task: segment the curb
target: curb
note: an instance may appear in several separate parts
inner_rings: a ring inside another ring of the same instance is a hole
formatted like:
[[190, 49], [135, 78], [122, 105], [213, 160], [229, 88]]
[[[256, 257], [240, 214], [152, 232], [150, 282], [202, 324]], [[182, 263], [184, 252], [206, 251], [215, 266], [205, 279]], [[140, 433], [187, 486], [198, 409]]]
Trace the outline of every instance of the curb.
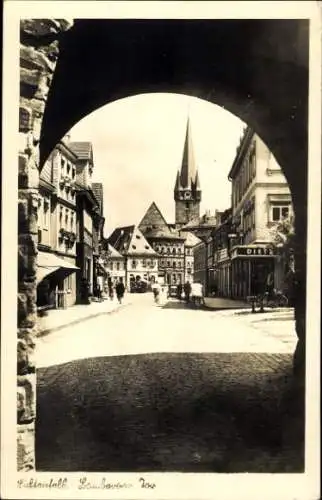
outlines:
[[80, 318], [56, 327], [46, 329], [39, 331], [36, 337], [36, 338], [40, 338], [49, 335], [50, 333], [54, 333], [68, 327], [77, 325], [78, 324], [88, 320], [93, 319], [100, 316], [107, 315], [111, 314], [118, 311], [123, 308], [129, 305], [131, 305], [131, 303], [126, 303], [128, 304], [123, 304], [116, 308], [109, 311], [105, 311], [91, 314], [91, 315]]

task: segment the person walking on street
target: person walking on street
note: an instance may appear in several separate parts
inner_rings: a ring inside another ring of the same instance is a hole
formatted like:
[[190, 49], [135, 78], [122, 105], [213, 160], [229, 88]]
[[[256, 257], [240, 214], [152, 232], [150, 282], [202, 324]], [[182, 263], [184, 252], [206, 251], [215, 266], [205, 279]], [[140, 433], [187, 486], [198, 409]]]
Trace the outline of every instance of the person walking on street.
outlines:
[[116, 293], [119, 304], [121, 304], [124, 296], [125, 291], [125, 287], [122, 279], [121, 277], [116, 285], [115, 290], [116, 288]]
[[177, 297], [180, 301], [182, 297], [182, 285], [180, 282], [177, 287]]
[[184, 285], [184, 289], [185, 299], [186, 303], [189, 303], [191, 291], [191, 284], [187, 281]]
[[154, 300], [156, 304], [158, 304], [160, 300], [160, 297], [161, 287], [158, 281], [156, 281], [154, 285], [152, 287], [153, 294], [154, 296]]
[[196, 282], [192, 284], [191, 289], [191, 297], [194, 305], [197, 306], [205, 305], [205, 303], [203, 293], [203, 286], [201, 282]]

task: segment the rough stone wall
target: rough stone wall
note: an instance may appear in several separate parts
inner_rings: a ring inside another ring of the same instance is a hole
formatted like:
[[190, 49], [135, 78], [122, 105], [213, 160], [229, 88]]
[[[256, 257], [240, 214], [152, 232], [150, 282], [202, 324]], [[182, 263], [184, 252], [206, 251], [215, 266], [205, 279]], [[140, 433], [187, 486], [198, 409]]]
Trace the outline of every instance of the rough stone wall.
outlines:
[[59, 35], [70, 27], [70, 23], [64, 20], [44, 19], [31, 20], [31, 19], [21, 21], [20, 32], [20, 93], [19, 126], [20, 141], [18, 171], [18, 302], [17, 324], [18, 328], [17, 347], [17, 471], [32, 471], [35, 467], [34, 427], [36, 403], [36, 381], [35, 366], [33, 358], [37, 325], [36, 293], [37, 287], [36, 279], [38, 234], [37, 215], [39, 191], [39, 146], [41, 125], [47, 97], [59, 51]]
[[189, 201], [189, 209], [186, 208], [186, 201], [176, 201], [175, 210], [175, 216], [176, 224], [185, 224], [193, 220], [199, 219], [200, 215], [200, 203], [197, 201]]

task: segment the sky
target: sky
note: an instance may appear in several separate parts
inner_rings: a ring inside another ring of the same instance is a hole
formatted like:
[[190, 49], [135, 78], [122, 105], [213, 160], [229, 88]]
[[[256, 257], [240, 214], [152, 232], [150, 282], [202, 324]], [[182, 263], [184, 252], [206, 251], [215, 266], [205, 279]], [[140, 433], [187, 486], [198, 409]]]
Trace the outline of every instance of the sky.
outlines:
[[181, 166], [188, 115], [190, 120], [195, 159], [198, 169], [202, 192], [201, 215], [207, 210], [214, 213], [216, 209], [224, 210], [230, 206], [231, 185], [227, 177], [236, 153], [236, 148], [239, 142], [245, 124], [236, 117], [222, 108], [202, 99], [175, 94], [144, 94], [119, 100], [104, 106], [84, 118], [70, 130], [71, 141], [90, 141], [93, 146], [94, 165], [93, 182], [103, 182], [104, 196], [105, 236], [109, 235], [116, 226], [139, 224], [150, 204], [155, 202], [168, 222], [174, 222], [175, 206], [173, 191], [177, 171]]

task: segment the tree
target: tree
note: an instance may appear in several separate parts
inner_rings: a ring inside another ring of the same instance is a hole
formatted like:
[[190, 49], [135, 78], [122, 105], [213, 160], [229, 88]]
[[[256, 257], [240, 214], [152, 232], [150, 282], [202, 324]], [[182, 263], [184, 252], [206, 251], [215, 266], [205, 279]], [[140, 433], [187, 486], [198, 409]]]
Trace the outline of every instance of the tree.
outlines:
[[292, 263], [294, 266], [294, 242], [295, 238], [294, 219], [294, 215], [289, 215], [291, 216], [286, 217], [281, 221], [274, 225], [272, 229], [272, 237], [271, 241], [273, 246], [278, 249], [281, 256], [289, 266]]

